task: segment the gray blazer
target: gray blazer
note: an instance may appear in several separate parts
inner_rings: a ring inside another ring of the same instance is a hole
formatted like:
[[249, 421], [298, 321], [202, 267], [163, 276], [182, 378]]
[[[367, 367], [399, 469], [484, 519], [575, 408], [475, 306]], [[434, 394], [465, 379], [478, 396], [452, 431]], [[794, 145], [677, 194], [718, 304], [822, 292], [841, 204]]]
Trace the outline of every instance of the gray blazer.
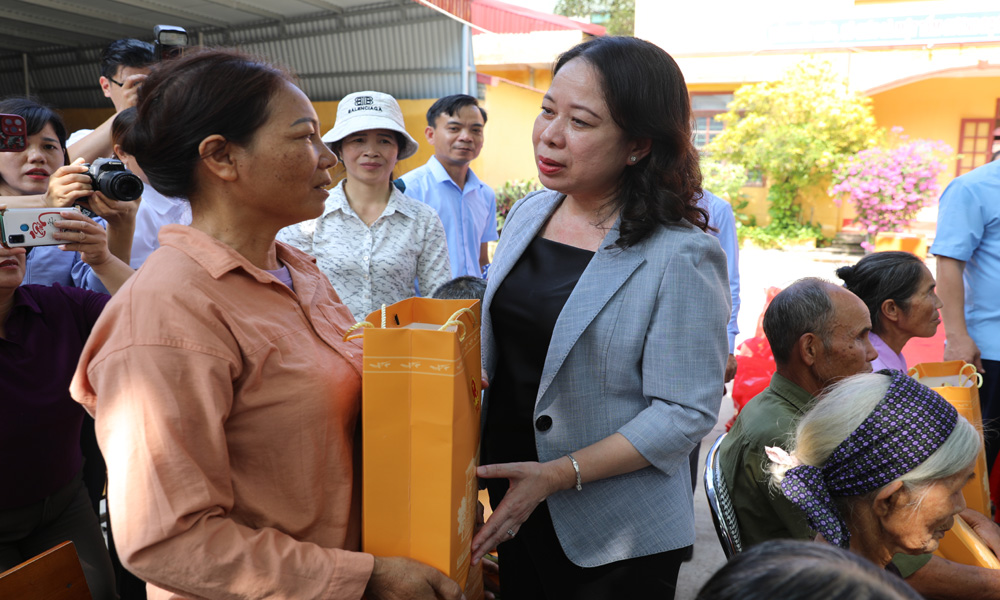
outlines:
[[[568, 558], [578, 566], [589, 567], [684, 547], [695, 543], [694, 520], [688, 454], [716, 423], [728, 350], [727, 325], [731, 309], [725, 254], [715, 238], [685, 224], [660, 228], [645, 240], [627, 249], [605, 249], [619, 237], [616, 223], [585, 270], [558, 317], [548, 350], [535, 406], [534, 419], [546, 414], [553, 422], [547, 431], [534, 430], [539, 460], [551, 461], [619, 431], [652, 465], [639, 471], [585, 484], [582, 491], [571, 489], [549, 496], [548, 503], [556, 533]], [[494, 377], [497, 353], [491, 327], [490, 304], [499, 286], [564, 197], [546, 189], [521, 199], [509, 213], [491, 268], [482, 313], [483, 362], [489, 378]]]

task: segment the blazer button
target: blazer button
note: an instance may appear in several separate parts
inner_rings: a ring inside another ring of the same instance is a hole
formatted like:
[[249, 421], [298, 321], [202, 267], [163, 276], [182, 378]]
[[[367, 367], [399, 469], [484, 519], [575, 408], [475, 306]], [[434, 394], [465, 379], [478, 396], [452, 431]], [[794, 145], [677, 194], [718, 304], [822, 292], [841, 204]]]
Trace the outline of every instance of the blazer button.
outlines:
[[547, 415], [542, 415], [537, 419], [535, 424], [537, 429], [544, 432], [550, 429], [552, 425], [552, 418]]

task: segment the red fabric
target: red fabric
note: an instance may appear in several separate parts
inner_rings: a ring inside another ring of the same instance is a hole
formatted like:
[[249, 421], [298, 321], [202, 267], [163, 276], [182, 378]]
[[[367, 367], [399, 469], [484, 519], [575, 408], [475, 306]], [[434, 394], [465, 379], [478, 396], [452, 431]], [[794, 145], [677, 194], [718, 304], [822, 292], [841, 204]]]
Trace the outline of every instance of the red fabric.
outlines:
[[939, 326], [935, 335], [929, 338], [922, 338], [916, 337], [912, 338], [907, 342], [902, 351], [907, 365], [911, 366], [922, 363], [943, 361], [943, 357], [945, 336], [945, 331], [943, 326]]
[[782, 289], [775, 287], [769, 287], [766, 292], [765, 304], [758, 319], [755, 335], [741, 343], [737, 349], [735, 355], [738, 367], [733, 386], [732, 396], [735, 409], [735, 413], [726, 426], [727, 432], [742, 408], [754, 397], [767, 387], [776, 368], [772, 352], [762, 326], [763, 316], [772, 300]]

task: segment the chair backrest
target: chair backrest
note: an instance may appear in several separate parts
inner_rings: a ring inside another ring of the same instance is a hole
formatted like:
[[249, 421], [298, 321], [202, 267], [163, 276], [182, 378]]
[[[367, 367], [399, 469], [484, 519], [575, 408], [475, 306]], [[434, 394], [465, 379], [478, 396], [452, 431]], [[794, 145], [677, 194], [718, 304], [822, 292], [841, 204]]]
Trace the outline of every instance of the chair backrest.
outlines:
[[726, 435], [724, 432], [713, 444], [708, 453], [706, 460], [704, 479], [704, 484], [709, 505], [720, 543], [727, 559], [742, 551], [742, 545], [738, 523], [725, 480], [722, 475], [718, 462], [718, 450]]
[[73, 542], [67, 541], [0, 574], [0, 598], [8, 600], [92, 600]]

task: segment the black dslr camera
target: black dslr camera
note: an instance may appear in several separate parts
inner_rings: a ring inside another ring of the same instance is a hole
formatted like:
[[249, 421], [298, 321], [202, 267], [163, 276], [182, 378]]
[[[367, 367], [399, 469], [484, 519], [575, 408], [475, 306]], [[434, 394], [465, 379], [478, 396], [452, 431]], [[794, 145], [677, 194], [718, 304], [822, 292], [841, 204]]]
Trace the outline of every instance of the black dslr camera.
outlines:
[[95, 191], [99, 191], [110, 199], [122, 201], [133, 201], [141, 197], [144, 187], [143, 183], [140, 178], [126, 168], [122, 161], [112, 158], [101, 158], [88, 165], [84, 164], [88, 169], [87, 174], [91, 180], [91, 185]]

